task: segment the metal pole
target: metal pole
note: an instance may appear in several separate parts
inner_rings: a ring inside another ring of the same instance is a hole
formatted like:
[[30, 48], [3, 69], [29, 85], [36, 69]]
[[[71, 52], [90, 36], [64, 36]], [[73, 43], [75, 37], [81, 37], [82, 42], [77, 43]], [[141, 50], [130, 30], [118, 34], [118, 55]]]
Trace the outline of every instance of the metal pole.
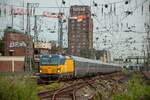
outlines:
[[[34, 6], [34, 8], [39, 6], [39, 3], [27, 3], [27, 26], [26, 33], [29, 37], [28, 36], [29, 40], [31, 38], [31, 34], [30, 33], [31, 31], [30, 18], [31, 13], [30, 10], [31, 12], [30, 8], [33, 8]], [[26, 61], [27, 59], [26, 64], [26, 69], [27, 67], [29, 71], [32, 71], [32, 53], [31, 55], [32, 49], [31, 50], [32, 43], [31, 45], [32, 41], [32, 38], [31, 41], [27, 41], [26, 55]], [[36, 24], [36, 17], [35, 19], [35, 27], [36, 27], [35, 31], [37, 34], [37, 24], [36, 26], [37, 22]]]
[[34, 25], [34, 42], [38, 42], [38, 38], [37, 25], [37, 15], [35, 15], [35, 16], [34, 20], [35, 18]]
[[[27, 42], [26, 52], [25, 61], [25, 66], [26, 70], [25, 68], [26, 71], [31, 71], [31, 61], [29, 53], [30, 55], [30, 40], [29, 42], [30, 38]], [[26, 30], [26, 34], [28, 37], [29, 39], [30, 37], [30, 24], [29, 26], [30, 22], [29, 20], [30, 20], [29, 16], [30, 18], [29, 7], [29, 3], [27, 3], [27, 23]]]
[[24, 31], [24, 16], [25, 12], [24, 7], [24, 0], [23, 1], [23, 33]]
[[63, 26], [62, 17], [62, 13], [59, 13], [59, 14], [58, 18], [59, 16], [58, 21], [58, 45], [61, 49], [63, 46]]
[[[148, 66], [150, 66], [150, 25], [149, 22], [150, 22], [150, 11], [147, 13], [148, 14], [148, 19], [147, 22], [145, 22], [145, 29], [147, 34], [147, 64], [148, 64]], [[149, 1], [150, 2], [150, 1]], [[150, 3], [149, 4], [150, 4]], [[149, 9], [150, 10], [150, 9]], [[147, 15], [146, 15], [147, 16]]]
[[148, 66], [150, 66], [150, 1], [149, 2], [149, 22], [148, 20], [149, 23], [147, 23], [148, 27], [147, 25], [148, 33]]
[[14, 13], [13, 6], [11, 6], [11, 10], [12, 20], [11, 26], [13, 30], [13, 25], [14, 21], [13, 23], [14, 17]]
[[26, 34], [29, 34], [29, 3], [27, 3], [27, 21], [26, 30]]

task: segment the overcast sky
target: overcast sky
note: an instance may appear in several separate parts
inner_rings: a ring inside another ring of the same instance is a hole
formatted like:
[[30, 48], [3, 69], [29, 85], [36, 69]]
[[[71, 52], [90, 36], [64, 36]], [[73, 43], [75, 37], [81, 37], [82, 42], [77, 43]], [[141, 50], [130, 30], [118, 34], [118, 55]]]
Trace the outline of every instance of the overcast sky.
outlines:
[[[144, 24], [145, 22], [149, 23], [149, 18], [150, 14], [148, 10], [148, 5], [150, 4], [150, 0], [130, 0], [127, 5], [126, 3], [124, 2], [128, 0], [64, 0], [66, 5], [62, 5], [62, 0], [24, 0], [26, 5], [26, 2], [35, 3], [40, 3], [39, 8], [36, 9], [36, 14], [41, 14], [45, 11], [47, 11], [53, 13], [58, 13], [60, 9], [56, 8], [46, 8], [49, 7], [69, 7], [72, 5], [87, 5], [91, 6], [92, 11], [91, 11], [95, 16], [93, 17], [94, 23], [93, 31], [94, 39], [93, 37], [94, 48], [99, 50], [106, 49], [111, 51], [113, 57], [118, 56], [116, 57], [121, 57], [121, 56], [125, 57], [131, 55], [139, 55], [139, 56], [143, 55], [143, 54], [142, 50], [145, 49], [145, 45], [143, 48], [144, 37], [146, 34]], [[40, 39], [45, 41], [56, 40], [56, 42], [58, 37], [57, 34], [58, 20], [53, 18], [46, 18], [40, 17], [42, 18], [38, 18], [38, 25], [41, 26], [41, 31], [39, 34]], [[22, 26], [22, 16], [18, 16], [14, 18], [16, 24], [13, 26], [19, 30]], [[67, 43], [67, 27], [68, 22], [64, 23], [64, 44], [66, 47]], [[12, 0], [10, 4], [16, 5], [13, 7], [16, 7], [22, 5], [22, 0]], [[68, 20], [69, 14], [69, 8], [65, 8], [61, 10], [65, 13], [64, 19]], [[127, 11], [131, 11], [132, 13], [131, 15], [127, 16], [126, 10]], [[32, 23], [31, 22], [33, 28], [34, 24], [33, 22], [34, 18], [31, 17]], [[95, 7], [93, 1], [99, 6]], [[106, 9], [105, 5], [109, 5]], [[135, 31], [133, 32], [129, 32], [130, 30]], [[26, 21], [26, 19], [24, 19], [24, 24]], [[10, 25], [10, 20], [7, 24], [9, 23]], [[9, 20], [11, 19], [10, 17]]]

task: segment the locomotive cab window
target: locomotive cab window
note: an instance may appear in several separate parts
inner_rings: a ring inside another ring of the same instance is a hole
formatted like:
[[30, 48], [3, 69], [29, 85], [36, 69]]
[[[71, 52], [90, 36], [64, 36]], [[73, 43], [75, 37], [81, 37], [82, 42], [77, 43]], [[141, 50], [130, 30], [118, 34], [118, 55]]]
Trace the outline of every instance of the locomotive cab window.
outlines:
[[59, 56], [55, 55], [51, 57], [50, 62], [51, 67], [52, 66], [57, 66], [55, 65], [59, 66], [57, 65], [63, 65], [65, 61], [64, 57]]
[[50, 65], [50, 57], [42, 57], [40, 60], [40, 65]]
[[61, 58], [60, 61], [60, 65], [63, 65], [65, 63], [65, 59], [63, 58]]
[[59, 57], [57, 56], [52, 56], [50, 61], [50, 65], [53, 66], [59, 65]]

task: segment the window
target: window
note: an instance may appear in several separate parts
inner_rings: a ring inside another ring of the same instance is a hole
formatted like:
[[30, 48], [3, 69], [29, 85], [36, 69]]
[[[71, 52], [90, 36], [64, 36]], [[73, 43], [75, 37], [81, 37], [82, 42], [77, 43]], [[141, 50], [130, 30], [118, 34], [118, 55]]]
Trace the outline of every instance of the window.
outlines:
[[80, 52], [80, 48], [77, 48], [77, 52]]
[[13, 56], [14, 53], [11, 51], [9, 51], [9, 56]]
[[60, 61], [60, 65], [63, 65], [65, 63], [65, 59], [63, 58], [61, 58]]
[[81, 27], [77, 27], [77, 32], [80, 33], [81, 31]]
[[81, 21], [85, 24], [88, 22], [85, 20]]
[[83, 46], [84, 45], [87, 43], [83, 42]]
[[76, 36], [79, 41], [80, 36], [81, 35], [78, 35]]
[[40, 53], [38, 49], [35, 49], [34, 52], [34, 54], [39, 54]]
[[58, 57], [52, 57], [50, 60], [50, 65], [58, 65], [59, 61]]
[[73, 33], [72, 38], [75, 38], [75, 35]]
[[80, 30], [77, 30], [77, 34], [81, 33], [80, 32]]
[[70, 28], [73, 30], [76, 28], [72, 27]]
[[71, 23], [74, 23], [75, 21], [76, 20], [71, 20]]
[[82, 25], [79, 23], [76, 25], [79, 27]]
[[82, 29], [85, 33], [86, 29], [84, 26]]
[[71, 46], [72, 50], [74, 47], [75, 46]]
[[71, 24], [72, 27], [76, 26], [74, 25], [76, 24]]
[[40, 60], [40, 65], [50, 65], [50, 57], [46, 56], [48, 57], [42, 57]]

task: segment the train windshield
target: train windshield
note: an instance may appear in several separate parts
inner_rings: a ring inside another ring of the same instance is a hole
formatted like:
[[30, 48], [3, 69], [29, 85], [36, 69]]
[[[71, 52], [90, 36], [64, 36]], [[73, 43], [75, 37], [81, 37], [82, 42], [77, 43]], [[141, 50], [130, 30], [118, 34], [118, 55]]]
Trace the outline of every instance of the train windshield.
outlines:
[[64, 57], [61, 57], [57, 55], [52, 55], [51, 57], [47, 56], [43, 56], [40, 60], [41, 65], [47, 65], [52, 66], [56, 66], [64, 64], [65, 60]]
[[42, 66], [43, 65], [50, 65], [50, 57], [42, 57], [40, 62]]
[[55, 65], [53, 66], [58, 65], [59, 65], [59, 57], [57, 56], [52, 56], [50, 60], [50, 65], [52, 66]]
[[53, 66], [63, 65], [65, 61], [65, 58], [63, 56], [53, 55], [50, 60], [50, 65]]

